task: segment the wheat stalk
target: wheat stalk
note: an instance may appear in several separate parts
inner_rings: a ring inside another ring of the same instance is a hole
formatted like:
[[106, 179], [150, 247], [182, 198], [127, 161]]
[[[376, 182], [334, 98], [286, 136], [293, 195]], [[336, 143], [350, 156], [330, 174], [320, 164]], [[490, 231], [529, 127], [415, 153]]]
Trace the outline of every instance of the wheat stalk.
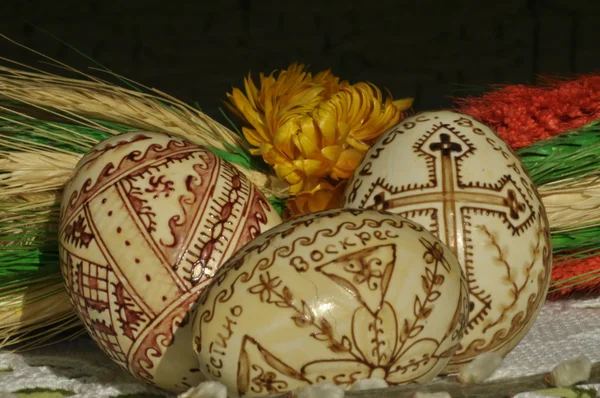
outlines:
[[58, 263], [56, 251], [57, 246], [55, 230], [59, 215], [60, 190], [40, 192], [34, 190], [26, 194], [0, 197], [0, 349], [18, 344], [19, 350], [38, 347], [69, 330], [75, 333], [82, 330], [81, 325], [69, 301], [60, 272], [56, 267]]
[[[248, 152], [248, 143], [239, 136], [198, 110], [157, 90], [153, 90], [157, 95], [139, 92], [100, 82], [71, 79], [40, 73], [24, 72], [5, 67], [0, 67], [0, 99], [8, 100], [53, 113], [67, 120], [89, 127], [102, 128], [94, 119], [117, 123], [144, 130], [163, 132], [177, 135], [196, 144], [205, 146], [223, 153], [239, 154]], [[288, 195], [287, 186], [273, 175], [234, 163], [234, 165], [268, 196], [284, 197]], [[10, 138], [4, 141], [14, 145], [18, 140]]]
[[13, 217], [16, 219], [22, 219], [26, 213], [33, 216], [43, 215], [49, 209], [54, 206], [58, 206], [60, 202], [60, 190], [55, 191], [37, 192], [31, 192], [21, 195], [17, 195], [7, 198], [2, 198], [0, 201], [0, 231], [2, 230], [3, 222], [8, 221]]
[[15, 101], [44, 109], [55, 109], [75, 117], [77, 115], [124, 124], [142, 129], [159, 131], [175, 134], [194, 142], [229, 152], [231, 148], [224, 144], [247, 149], [248, 145], [243, 139], [203, 113], [184, 103], [156, 90], [152, 90], [161, 96], [131, 90], [101, 82], [72, 79], [40, 73], [25, 72], [5, 67], [0, 67], [0, 98]]
[[46, 152], [4, 152], [0, 151], [0, 169], [3, 173], [0, 176], [0, 198], [34, 192], [40, 192], [61, 189], [71, 176], [74, 169], [81, 156], [73, 154], [69, 154]]
[[[73, 313], [65, 288], [60, 278], [41, 278], [35, 288], [30, 288], [29, 282], [20, 289], [13, 287], [14, 291], [7, 295], [0, 305], [0, 324], [2, 328], [9, 328], [23, 323], [24, 318], [31, 323], [36, 323], [32, 318], [38, 319], [47, 317], [49, 312], [55, 313], [59, 312]], [[55, 300], [43, 300], [48, 296], [56, 296]], [[29, 305], [36, 304], [28, 309], [23, 305], [26, 301]], [[23, 317], [24, 311], [27, 311], [27, 315]]]
[[[43, 243], [49, 240], [56, 241], [56, 234], [49, 232], [58, 221], [59, 215], [59, 204], [61, 192], [57, 190], [55, 191], [38, 192], [34, 191], [26, 194], [0, 198], [0, 243], [0, 247], [4, 247], [32, 245], [36, 243]], [[31, 234], [32, 229], [37, 233]], [[7, 254], [7, 248], [3, 254]]]
[[19, 344], [19, 350], [37, 347], [54, 337], [70, 329], [75, 333], [81, 331], [81, 325], [70, 303], [63, 281], [55, 276], [49, 276], [27, 281], [20, 286], [12, 287], [12, 291], [8, 293], [0, 292], [4, 296], [0, 308], [0, 348]]
[[[108, 132], [114, 134], [119, 132], [107, 128], [97, 120], [114, 122], [123, 126], [178, 135], [196, 144], [205, 146], [232, 163], [268, 197], [279, 198], [286, 198], [290, 195], [288, 186], [271, 172], [259, 171], [255, 161], [249, 153], [249, 144], [241, 135], [233, 132], [199, 110], [183, 102], [156, 89], [149, 88], [102, 68], [102, 71], [134, 88], [129, 89], [109, 83], [95, 76], [84, 73], [0, 34], [3, 39], [36, 54], [49, 61], [52, 65], [76, 74], [85, 79], [65, 78], [6, 58], [0, 57], [4, 61], [18, 68], [0, 66], [0, 99], [59, 117], [72, 124]], [[76, 131], [68, 132], [78, 139], [76, 143], [84, 142], [90, 138]], [[59, 139], [65, 137], [59, 134]], [[1, 110], [8, 110], [0, 106]]]
[[570, 230], [584, 226], [588, 227], [600, 224], [600, 178], [593, 176], [576, 181], [565, 181], [544, 185], [538, 188], [541, 197], [549, 219], [550, 224], [553, 230]]

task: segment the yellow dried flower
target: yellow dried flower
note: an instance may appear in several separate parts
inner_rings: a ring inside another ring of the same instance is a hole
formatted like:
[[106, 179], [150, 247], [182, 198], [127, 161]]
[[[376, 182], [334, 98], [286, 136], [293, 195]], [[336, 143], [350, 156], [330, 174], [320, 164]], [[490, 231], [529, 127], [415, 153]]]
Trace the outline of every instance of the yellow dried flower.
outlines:
[[345, 182], [341, 182], [336, 186], [332, 185], [328, 180], [324, 179], [319, 182], [318, 185], [309, 190], [303, 192], [292, 198], [287, 201], [287, 208], [289, 215], [294, 216], [317, 212], [321, 210], [339, 207], [340, 199], [344, 192]]
[[229, 108], [250, 125], [242, 130], [248, 142], [254, 147], [251, 153], [262, 156], [267, 164], [271, 165], [279, 178], [289, 184], [291, 198], [288, 202], [288, 208], [293, 215], [322, 210], [338, 206], [345, 182], [349, 179], [370, 146], [380, 135], [403, 118], [403, 112], [413, 104], [410, 98], [394, 101], [388, 98], [384, 101], [381, 91], [372, 84], [363, 82], [351, 85], [346, 81], [341, 81], [328, 70], [314, 75], [304, 71], [304, 65], [293, 64], [286, 70], [280, 71], [277, 77], [272, 72], [268, 77], [261, 73], [259, 89], [249, 75], [245, 80], [245, 94], [235, 87], [228, 97], [230, 104]]

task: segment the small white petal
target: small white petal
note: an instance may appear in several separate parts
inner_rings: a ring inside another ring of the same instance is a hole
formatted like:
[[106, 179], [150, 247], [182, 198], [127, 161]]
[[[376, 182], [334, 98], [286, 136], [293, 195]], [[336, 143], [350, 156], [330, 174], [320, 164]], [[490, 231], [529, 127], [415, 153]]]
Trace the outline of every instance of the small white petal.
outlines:
[[325, 382], [304, 387], [294, 391], [293, 396], [295, 398], [343, 398], [345, 394], [343, 389], [330, 382]]
[[193, 387], [184, 393], [178, 396], [178, 398], [227, 398], [227, 390], [225, 386], [221, 383], [214, 381], [207, 381], [201, 383], [195, 387]]
[[469, 363], [462, 368], [458, 376], [460, 380], [466, 383], [481, 383], [491, 376], [502, 364], [503, 360], [502, 356], [494, 352], [486, 352], [477, 356]]
[[452, 396], [447, 392], [432, 392], [434, 393], [428, 392], [417, 392], [412, 396], [415, 398], [452, 398]]
[[386, 388], [389, 386], [387, 382], [380, 378], [368, 378], [364, 379], [360, 379], [354, 382], [349, 390], [364, 390], [377, 389]]
[[588, 380], [590, 378], [592, 365], [590, 360], [583, 355], [566, 361], [559, 364], [554, 367], [551, 373], [551, 378], [556, 387], [567, 387], [580, 382]]

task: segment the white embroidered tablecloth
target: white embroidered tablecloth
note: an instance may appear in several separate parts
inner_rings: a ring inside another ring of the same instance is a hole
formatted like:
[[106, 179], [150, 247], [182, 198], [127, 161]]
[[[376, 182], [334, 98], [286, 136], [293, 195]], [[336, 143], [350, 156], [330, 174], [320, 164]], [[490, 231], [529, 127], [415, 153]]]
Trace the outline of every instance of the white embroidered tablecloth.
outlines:
[[[73, 398], [97, 398], [127, 396], [146, 397], [170, 395], [138, 382], [111, 362], [94, 344], [90, 339], [85, 336], [72, 341], [22, 354], [0, 352], [0, 398], [8, 393], [37, 388], [60, 390], [74, 393]], [[501, 368], [497, 370], [490, 380], [498, 380], [548, 372], [558, 363], [583, 354], [594, 363], [600, 362], [600, 298], [593, 299], [561, 301], [546, 303], [533, 327], [523, 340], [506, 358]], [[531, 397], [535, 395], [524, 392], [519, 398]], [[600, 384], [591, 384], [597, 390]]]

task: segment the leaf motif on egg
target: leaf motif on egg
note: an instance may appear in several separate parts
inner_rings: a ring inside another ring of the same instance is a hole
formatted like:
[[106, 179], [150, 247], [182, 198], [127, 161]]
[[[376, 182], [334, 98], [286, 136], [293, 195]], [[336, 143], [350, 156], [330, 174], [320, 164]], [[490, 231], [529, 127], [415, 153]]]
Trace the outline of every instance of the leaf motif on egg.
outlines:
[[470, 298], [470, 310], [468, 326], [460, 347], [448, 369], [453, 371], [482, 352], [493, 351], [504, 355], [512, 349], [529, 329], [535, 319], [547, 292], [551, 266], [551, 246], [548, 221], [536, 189], [519, 160], [506, 144], [490, 129], [468, 116], [449, 111], [422, 112], [408, 118], [382, 135], [365, 156], [348, 185], [344, 198], [344, 207], [379, 209], [398, 214], [424, 225], [456, 254], [466, 274]]
[[[397, 216], [375, 211], [332, 210], [302, 217], [283, 224], [260, 236], [222, 267], [210, 288], [202, 294], [194, 321], [195, 349], [206, 377], [225, 383], [231, 392], [237, 391], [240, 396], [273, 394], [327, 380], [348, 389], [358, 378], [379, 377], [392, 384], [431, 380], [444, 367], [458, 346], [466, 321], [467, 306], [465, 281], [458, 263], [450, 251], [419, 225]], [[311, 266], [303, 270], [296, 267], [300, 256]], [[422, 278], [429, 280], [427, 287], [412, 282]]]

